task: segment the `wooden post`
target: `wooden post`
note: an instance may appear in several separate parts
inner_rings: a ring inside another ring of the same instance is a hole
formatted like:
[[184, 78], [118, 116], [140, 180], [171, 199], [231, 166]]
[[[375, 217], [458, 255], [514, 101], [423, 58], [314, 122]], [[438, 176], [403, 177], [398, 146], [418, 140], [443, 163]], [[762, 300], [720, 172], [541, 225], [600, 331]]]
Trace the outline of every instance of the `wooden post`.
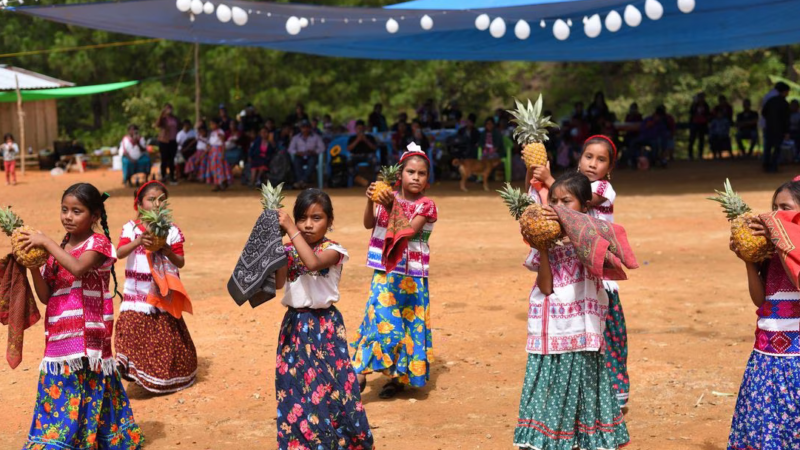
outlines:
[[20, 170], [22, 175], [24, 176], [26, 167], [25, 161], [26, 155], [27, 150], [25, 144], [25, 137], [24, 114], [22, 103], [22, 99], [21, 92], [19, 84], [18, 75], [15, 75], [16, 85], [17, 101], [18, 117], [20, 129], [20, 145], [21, 165]]
[[199, 43], [195, 43], [194, 50], [195, 81], [195, 124], [199, 122], [201, 117], [201, 113], [200, 112], [201, 108], [200, 104], [201, 98], [200, 73], [199, 60]]

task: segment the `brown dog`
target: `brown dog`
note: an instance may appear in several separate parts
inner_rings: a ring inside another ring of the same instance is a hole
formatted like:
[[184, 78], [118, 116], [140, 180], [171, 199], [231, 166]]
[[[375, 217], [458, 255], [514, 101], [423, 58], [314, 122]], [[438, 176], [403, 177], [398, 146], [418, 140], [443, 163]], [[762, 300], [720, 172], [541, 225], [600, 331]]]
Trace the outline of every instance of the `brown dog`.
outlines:
[[466, 185], [467, 180], [473, 175], [481, 176], [483, 180], [483, 189], [488, 192], [490, 190], [488, 184], [488, 179], [492, 172], [502, 161], [498, 159], [480, 160], [474, 159], [454, 159], [452, 162], [453, 166], [457, 166], [461, 175], [460, 188], [463, 192], [468, 192]]

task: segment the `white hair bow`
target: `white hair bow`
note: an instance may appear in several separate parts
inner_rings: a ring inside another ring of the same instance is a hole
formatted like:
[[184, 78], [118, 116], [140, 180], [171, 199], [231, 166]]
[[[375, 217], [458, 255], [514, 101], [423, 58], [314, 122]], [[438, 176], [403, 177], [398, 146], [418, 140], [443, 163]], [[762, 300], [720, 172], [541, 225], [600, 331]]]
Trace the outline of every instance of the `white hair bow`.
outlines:
[[414, 142], [412, 142], [408, 144], [407, 147], [408, 152], [417, 152], [421, 153], [422, 151], [421, 147], [417, 144]]

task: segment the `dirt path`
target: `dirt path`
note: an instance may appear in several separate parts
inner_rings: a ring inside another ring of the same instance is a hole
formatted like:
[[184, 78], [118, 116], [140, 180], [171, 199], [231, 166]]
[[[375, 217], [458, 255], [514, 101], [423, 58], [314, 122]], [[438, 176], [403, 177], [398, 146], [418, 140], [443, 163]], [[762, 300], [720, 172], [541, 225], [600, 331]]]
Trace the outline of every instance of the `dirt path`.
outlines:
[[[758, 164], [706, 162], [680, 165], [663, 172], [619, 172], [613, 179], [618, 195], [616, 220], [625, 226], [642, 268], [620, 285], [629, 331], [632, 396], [628, 424], [634, 449], [725, 449], [735, 397], [717, 397], [711, 392], [736, 393], [752, 346], [755, 312], [747, 295], [743, 264], [727, 250], [728, 228], [719, 207], [704, 199], [728, 177], [756, 210], [767, 210], [773, 190], [794, 172], [770, 177], [756, 172]], [[432, 238], [431, 303], [435, 361], [429, 387], [404, 393], [390, 402], [377, 399], [382, 380], [371, 378], [364, 399], [379, 449], [457, 449], [511, 449], [525, 359], [526, 301], [534, 278], [521, 265], [525, 255], [516, 226], [495, 194], [458, 192], [454, 183], [445, 183], [429, 191], [440, 208], [440, 219]], [[186, 318], [200, 356], [199, 384], [183, 392], [156, 398], [133, 386], [127, 386], [136, 418], [142, 427], [150, 449], [215, 449], [258, 450], [275, 448], [274, 358], [278, 329], [284, 310], [277, 300], [255, 310], [237, 307], [224, 290], [227, 279], [259, 211], [258, 194], [238, 188], [221, 196], [200, 185], [184, 185], [171, 189], [175, 216], [187, 236], [187, 267], [182, 274], [194, 302], [196, 315]], [[58, 240], [63, 233], [59, 221], [60, 192], [73, 182], [88, 181], [113, 194], [108, 203], [113, 239], [116, 243], [121, 225], [133, 216], [131, 191], [120, 188], [119, 173], [102, 171], [51, 178], [48, 174], [30, 173], [16, 189], [0, 185], [0, 204], [12, 204], [28, 223]], [[360, 190], [332, 190], [337, 221], [331, 238], [343, 244], [353, 256], [343, 275], [341, 310], [351, 337], [361, 320], [371, 273], [363, 264], [369, 233], [360, 225], [364, 203]], [[35, 398], [38, 366], [43, 350], [42, 322], [27, 331], [23, 364], [12, 372], [4, 361], [0, 365], [0, 403], [2, 409], [0, 449], [19, 449], [26, 439]], [[5, 328], [0, 328], [0, 350], [6, 346]], [[0, 252], [8, 252], [8, 240], [0, 237]]]

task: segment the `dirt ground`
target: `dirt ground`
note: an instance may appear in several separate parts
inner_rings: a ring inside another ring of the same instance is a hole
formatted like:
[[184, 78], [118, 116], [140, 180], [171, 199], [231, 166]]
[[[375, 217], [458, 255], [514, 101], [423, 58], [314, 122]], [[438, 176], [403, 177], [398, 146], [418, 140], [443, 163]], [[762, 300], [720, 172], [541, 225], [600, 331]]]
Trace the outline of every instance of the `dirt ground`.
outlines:
[[[631, 449], [725, 449], [735, 397], [716, 393], [736, 393], [752, 346], [755, 311], [747, 295], [744, 265], [727, 249], [728, 227], [718, 206], [704, 199], [728, 177], [756, 210], [768, 210], [773, 190], [795, 172], [762, 176], [756, 162], [679, 163], [665, 171], [615, 173], [613, 181], [619, 196], [616, 205], [616, 221], [625, 226], [641, 267], [620, 284], [630, 344], [631, 407], [627, 421], [632, 440]], [[525, 362], [527, 296], [534, 279], [521, 265], [526, 253], [515, 225], [496, 194], [477, 191], [462, 195], [454, 182], [435, 185], [429, 193], [440, 209], [440, 219], [432, 236], [431, 303], [435, 357], [430, 384], [386, 402], [376, 396], [384, 380], [371, 377], [364, 398], [378, 449], [511, 449]], [[175, 218], [187, 237], [187, 266], [181, 273], [194, 304], [195, 314], [186, 318], [200, 358], [199, 381], [193, 388], [171, 395], [154, 397], [134, 385], [127, 386], [136, 420], [141, 424], [149, 449], [274, 449], [276, 409], [274, 387], [275, 346], [284, 308], [275, 300], [257, 309], [236, 306], [224, 287], [259, 211], [258, 193], [239, 187], [219, 195], [202, 185], [186, 184], [170, 189]], [[17, 187], [0, 186], [0, 205], [12, 204], [28, 223], [59, 241], [63, 233], [59, 220], [60, 193], [73, 182], [88, 181], [113, 195], [107, 203], [114, 242], [124, 222], [133, 217], [132, 192], [121, 187], [119, 172], [96, 171], [53, 178], [48, 174], [30, 172]], [[364, 198], [361, 190], [334, 190], [335, 230], [329, 237], [342, 243], [353, 256], [343, 275], [341, 308], [351, 337], [361, 321], [371, 273], [364, 265], [369, 232], [361, 226]], [[36, 394], [37, 372], [44, 345], [42, 321], [27, 332], [23, 363], [15, 370], [0, 362], [1, 450], [21, 448], [29, 428]], [[6, 330], [0, 326], [0, 352], [6, 347]], [[0, 237], [0, 252], [8, 252], [9, 240]], [[284, 204], [292, 206], [294, 191]]]

